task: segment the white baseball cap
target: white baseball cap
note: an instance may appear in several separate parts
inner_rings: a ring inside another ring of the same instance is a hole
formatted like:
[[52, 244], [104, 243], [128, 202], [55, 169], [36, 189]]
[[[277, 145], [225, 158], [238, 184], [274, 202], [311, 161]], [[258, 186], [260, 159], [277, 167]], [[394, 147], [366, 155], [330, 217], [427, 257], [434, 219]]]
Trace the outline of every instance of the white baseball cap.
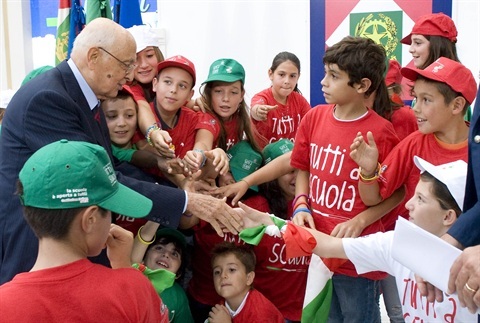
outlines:
[[438, 180], [447, 186], [448, 190], [455, 200], [458, 206], [463, 210], [463, 204], [464, 200], [467, 171], [467, 162], [460, 160], [436, 166], [417, 156], [414, 156], [415, 165], [420, 169], [421, 173], [426, 171]]
[[160, 47], [161, 37], [152, 28], [146, 25], [136, 25], [126, 29], [133, 35], [136, 42], [136, 53], [138, 53], [150, 46]]

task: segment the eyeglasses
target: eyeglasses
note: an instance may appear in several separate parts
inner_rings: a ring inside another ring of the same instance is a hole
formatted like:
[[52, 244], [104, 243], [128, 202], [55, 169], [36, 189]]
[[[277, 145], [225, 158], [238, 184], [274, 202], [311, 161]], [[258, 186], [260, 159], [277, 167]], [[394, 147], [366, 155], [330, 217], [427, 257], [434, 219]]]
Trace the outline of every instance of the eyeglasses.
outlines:
[[137, 65], [135, 64], [127, 64], [119, 59], [108, 51], [102, 47], [97, 47], [112, 57], [116, 60], [122, 65], [125, 70], [126, 75], [127, 74], [132, 71], [132, 70], [136, 68]]

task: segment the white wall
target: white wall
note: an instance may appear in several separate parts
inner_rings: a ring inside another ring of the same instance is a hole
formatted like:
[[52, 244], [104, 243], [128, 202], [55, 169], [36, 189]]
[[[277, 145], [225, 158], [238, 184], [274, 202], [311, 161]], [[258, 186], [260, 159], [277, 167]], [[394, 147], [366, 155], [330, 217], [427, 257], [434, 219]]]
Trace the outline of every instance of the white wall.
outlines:
[[[227, 57], [235, 58], [244, 65], [247, 74], [246, 79], [247, 100], [249, 104], [251, 96], [270, 85], [267, 72], [275, 55], [283, 50], [295, 53], [301, 61], [302, 68], [299, 86], [305, 96], [310, 98], [310, 45], [310, 0], [158, 0], [158, 19], [149, 19], [156, 22], [158, 27], [164, 29], [166, 37], [166, 57], [181, 54], [192, 60], [196, 64], [198, 84], [195, 89], [197, 93], [200, 83], [207, 77], [209, 65], [218, 58]], [[9, 28], [11, 42], [6, 49], [3, 37], [0, 46], [2, 51], [1, 82], [1, 89], [18, 87], [29, 67], [33, 68], [48, 64], [53, 66], [54, 38], [34, 39], [32, 44], [35, 55], [29, 50], [28, 35], [29, 19], [19, 19], [9, 21], [24, 21], [21, 29]], [[480, 0], [453, 0], [452, 15], [459, 32], [457, 47], [461, 61], [478, 77], [480, 70]], [[16, 17], [27, 11], [28, 1], [1, 0], [2, 6], [18, 6], [13, 15], [9, 13], [9, 17]], [[12, 59], [13, 64], [6, 66], [5, 52]], [[2, 12], [2, 27], [4, 24], [5, 12]], [[10, 76], [10, 82], [7, 82], [7, 71]], [[21, 3], [23, 8], [17, 8]]]
[[202, 0], [192, 1], [176, 0], [158, 0], [159, 17], [158, 26], [166, 29], [166, 39], [167, 57], [179, 54], [183, 55], [192, 60], [196, 66], [198, 84], [207, 78], [209, 65], [215, 60], [221, 58], [234, 58], [242, 64], [246, 71], [246, 81], [247, 103], [250, 103], [251, 96], [270, 85], [270, 81], [267, 73], [275, 55], [282, 51], [289, 51], [295, 53], [300, 59], [302, 66], [299, 86], [305, 96], [309, 97], [309, 0], [283, 1], [268, 1], [264, 0], [248, 1], [242, 0], [232, 1], [212, 0], [208, 1]]

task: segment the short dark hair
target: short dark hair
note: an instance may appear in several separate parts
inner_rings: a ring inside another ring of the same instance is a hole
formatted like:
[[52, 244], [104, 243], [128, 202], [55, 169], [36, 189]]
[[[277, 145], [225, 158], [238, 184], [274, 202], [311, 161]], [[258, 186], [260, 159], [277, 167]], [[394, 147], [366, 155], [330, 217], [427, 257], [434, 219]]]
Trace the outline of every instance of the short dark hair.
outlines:
[[[295, 65], [298, 70], [298, 73], [300, 73], [301, 66], [300, 61], [296, 55], [290, 52], [281, 52], [276, 55], [273, 60], [270, 69], [273, 73], [277, 69], [279, 65], [283, 63], [283, 62], [290, 61]], [[295, 92], [301, 93], [302, 92], [298, 89], [298, 85], [297, 83], [294, 89]]]
[[122, 88], [122, 89], [118, 91], [117, 96], [112, 98], [106, 99], [109, 101], [114, 102], [118, 100], [126, 100], [129, 98], [131, 98], [134, 102], [135, 106], [135, 109], [138, 113], [138, 105], [135, 99], [131, 93], [126, 90]]
[[327, 49], [323, 58], [324, 65], [336, 64], [340, 69], [348, 74], [349, 78], [348, 86], [352, 86], [360, 83], [362, 78], [368, 78], [371, 82], [371, 86], [363, 95], [367, 98], [376, 91], [375, 98], [372, 109], [383, 117], [388, 119], [391, 113], [391, 106], [387, 88], [384, 81], [387, 69], [386, 61], [386, 53], [384, 48], [368, 38], [348, 36]]
[[459, 206], [454, 198], [445, 184], [441, 182], [429, 173], [425, 171], [421, 175], [420, 180], [432, 183], [432, 192], [433, 194], [439, 202], [440, 206], [443, 210], [447, 210], [452, 209], [455, 211], [457, 218], [462, 213], [461, 208], [463, 206]]
[[[49, 237], [58, 240], [64, 239], [68, 234], [75, 217], [85, 209], [84, 207], [80, 208], [60, 209], [47, 209], [28, 206], [24, 206], [24, 217], [38, 239]], [[23, 195], [23, 185], [19, 180], [17, 186], [17, 195]], [[106, 216], [107, 211], [99, 206], [102, 216]]]
[[246, 270], [246, 273], [253, 272], [255, 269], [256, 261], [256, 257], [254, 252], [252, 248], [246, 245], [236, 245], [231, 242], [223, 242], [216, 244], [212, 251], [212, 256], [211, 261], [212, 267], [214, 262], [218, 257], [222, 256], [226, 256], [232, 254], [243, 264]]

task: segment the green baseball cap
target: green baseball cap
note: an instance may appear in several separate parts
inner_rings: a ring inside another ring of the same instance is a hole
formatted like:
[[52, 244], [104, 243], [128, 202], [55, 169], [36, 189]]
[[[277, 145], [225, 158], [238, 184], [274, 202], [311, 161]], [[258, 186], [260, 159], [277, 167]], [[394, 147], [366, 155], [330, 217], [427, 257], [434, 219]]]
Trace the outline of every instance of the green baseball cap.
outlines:
[[[253, 149], [249, 142], [245, 141], [240, 141], [227, 151], [227, 155], [229, 159], [229, 164], [230, 170], [236, 182], [240, 181], [245, 177], [257, 170], [261, 166], [262, 162], [262, 155], [258, 152]], [[258, 186], [254, 185], [249, 188], [257, 192], [258, 192]]]
[[294, 144], [288, 139], [281, 139], [277, 141], [269, 144], [264, 147], [263, 154], [265, 164], [267, 164], [276, 158], [280, 156], [293, 150], [293, 148]]
[[162, 237], [168, 237], [178, 242], [181, 246], [184, 252], [186, 250], [187, 244], [185, 236], [179, 231], [175, 229], [171, 228], [161, 228], [157, 230], [156, 235], [156, 240], [157, 240]]
[[96, 205], [116, 213], [135, 218], [144, 217], [149, 213], [152, 207], [152, 201], [144, 196], [121, 184], [117, 180], [114, 169], [107, 153], [103, 147], [91, 143], [62, 139], [62, 140], [46, 145], [34, 153], [27, 161], [20, 172], [19, 178], [23, 186], [23, 193], [20, 197], [22, 205], [46, 209], [69, 209]]
[[49, 70], [54, 68], [55, 67], [48, 65], [44, 65], [46, 66], [42, 66], [33, 70], [29, 73], [26, 75], [21, 84], [22, 85], [26, 84], [28, 82], [37, 76]]
[[213, 62], [210, 67], [209, 74], [207, 80], [202, 83], [203, 84], [210, 82], [216, 81], [220, 81], [232, 83], [240, 80], [245, 85], [245, 71], [242, 65], [234, 59], [230, 59], [224, 58], [225, 59], [220, 59]]

